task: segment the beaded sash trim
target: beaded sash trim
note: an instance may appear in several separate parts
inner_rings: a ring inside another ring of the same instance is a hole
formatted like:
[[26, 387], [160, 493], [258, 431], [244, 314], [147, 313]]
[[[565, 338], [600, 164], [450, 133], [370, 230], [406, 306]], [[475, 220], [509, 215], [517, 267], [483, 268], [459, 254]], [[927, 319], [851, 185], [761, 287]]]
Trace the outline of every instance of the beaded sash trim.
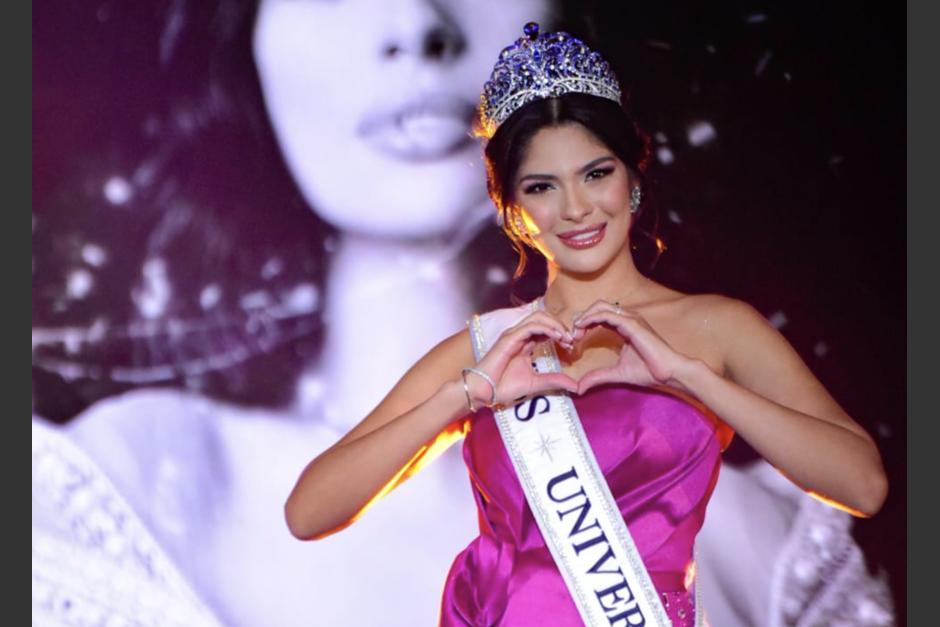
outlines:
[[[668, 627], [671, 623], [601, 471], [585, 434], [573, 402], [566, 393], [538, 396], [494, 412], [497, 425], [534, 517], [585, 624], [589, 626], [650, 625]], [[535, 369], [540, 372], [562, 371], [551, 342], [538, 345], [533, 356]], [[478, 361], [490, 348], [478, 315], [470, 320], [475, 355]], [[522, 315], [534, 311], [541, 303], [537, 301], [524, 308]], [[703, 625], [702, 612], [696, 611], [696, 625]], [[501, 329], [491, 335], [494, 343]]]

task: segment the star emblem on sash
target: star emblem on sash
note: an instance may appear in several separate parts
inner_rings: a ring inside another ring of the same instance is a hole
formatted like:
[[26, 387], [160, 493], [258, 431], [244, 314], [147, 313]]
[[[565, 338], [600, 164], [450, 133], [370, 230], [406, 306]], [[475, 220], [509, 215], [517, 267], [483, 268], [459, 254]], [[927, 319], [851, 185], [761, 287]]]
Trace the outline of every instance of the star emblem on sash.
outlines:
[[559, 441], [556, 439], [552, 439], [541, 432], [539, 432], [540, 440], [536, 450], [540, 453], [547, 456], [550, 461], [554, 461], [551, 454], [552, 447]]

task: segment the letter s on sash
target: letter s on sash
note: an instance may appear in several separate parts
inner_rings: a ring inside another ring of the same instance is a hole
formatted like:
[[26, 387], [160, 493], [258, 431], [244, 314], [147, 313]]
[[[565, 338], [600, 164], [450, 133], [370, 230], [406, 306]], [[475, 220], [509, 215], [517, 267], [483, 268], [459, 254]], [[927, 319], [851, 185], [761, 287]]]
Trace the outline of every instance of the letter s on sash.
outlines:
[[[537, 396], [520, 403], [514, 407], [515, 418], [520, 421], [528, 421], [537, 414], [543, 414], [548, 412], [551, 408], [549, 400], [544, 396]], [[538, 411], [540, 401], [544, 401], [544, 409]], [[520, 411], [524, 408], [526, 412], [524, 416], [520, 415]]]

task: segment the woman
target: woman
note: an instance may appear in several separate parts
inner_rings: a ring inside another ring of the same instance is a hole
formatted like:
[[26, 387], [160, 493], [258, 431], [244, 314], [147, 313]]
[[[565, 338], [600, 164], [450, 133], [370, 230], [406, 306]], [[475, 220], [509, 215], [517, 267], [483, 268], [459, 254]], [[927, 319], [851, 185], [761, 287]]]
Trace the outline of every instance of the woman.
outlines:
[[[718, 295], [685, 295], [642, 276], [629, 253], [630, 229], [641, 203], [647, 146], [643, 135], [620, 107], [620, 86], [607, 64], [578, 40], [564, 33], [542, 34], [530, 23], [524, 36], [502, 52], [481, 99], [479, 126], [485, 139], [489, 191], [511, 239], [541, 253], [549, 269], [545, 295], [527, 305], [483, 314], [422, 357], [363, 421], [306, 467], [285, 505], [289, 527], [298, 538], [321, 539], [354, 522], [364, 508], [412, 474], [436, 441], [453, 431], [467, 432], [463, 451], [474, 485], [482, 533], [455, 559], [445, 584], [441, 625], [544, 624], [693, 624], [703, 616], [695, 607], [693, 543], [718, 475], [720, 452], [735, 431], [802, 489], [858, 516], [873, 516], [886, 498], [887, 483], [878, 452], [869, 435], [840, 408], [781, 335], [747, 304]], [[578, 465], [550, 468], [573, 440], [576, 461], [608, 483], [612, 497], [595, 487], [559, 496], [559, 486], [577, 475]], [[596, 545], [609, 549], [580, 572], [573, 561]], [[609, 519], [589, 514], [598, 494], [616, 509]], [[591, 589], [591, 575], [622, 574], [623, 582]], [[564, 536], [577, 538], [593, 526], [602, 532], [569, 548]], [[551, 512], [548, 508], [580, 496], [576, 507]], [[551, 431], [527, 441], [541, 421]], [[558, 523], [576, 511], [574, 526]], [[597, 456], [593, 467], [581, 445]], [[580, 411], [583, 423], [569, 417]]]

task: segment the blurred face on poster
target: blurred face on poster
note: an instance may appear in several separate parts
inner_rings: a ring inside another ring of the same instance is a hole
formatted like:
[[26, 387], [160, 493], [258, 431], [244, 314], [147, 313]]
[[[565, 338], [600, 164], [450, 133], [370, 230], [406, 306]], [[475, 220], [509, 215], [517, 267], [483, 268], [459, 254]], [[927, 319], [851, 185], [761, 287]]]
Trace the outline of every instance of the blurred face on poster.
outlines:
[[480, 91], [500, 50], [520, 35], [523, 23], [549, 20], [550, 2], [542, 0], [355, 0], [262, 0], [255, 25], [253, 48], [266, 105], [287, 165], [313, 210], [340, 230], [361, 235], [415, 239], [438, 237], [453, 232], [472, 209], [487, 207], [480, 146], [470, 135], [471, 122]]

